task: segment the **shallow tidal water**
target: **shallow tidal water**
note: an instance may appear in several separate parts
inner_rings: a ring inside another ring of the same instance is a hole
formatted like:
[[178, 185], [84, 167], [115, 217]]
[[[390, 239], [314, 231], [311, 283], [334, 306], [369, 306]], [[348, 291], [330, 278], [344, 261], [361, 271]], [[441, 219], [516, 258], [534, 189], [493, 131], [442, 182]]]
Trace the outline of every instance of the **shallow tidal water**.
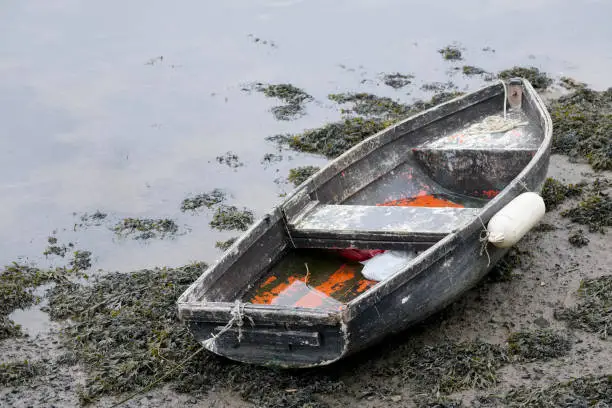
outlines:
[[[280, 133], [299, 132], [341, 117], [338, 108], [325, 97], [332, 92], [365, 91], [407, 102], [432, 95], [420, 89], [422, 83], [454, 81], [459, 90], [478, 88], [483, 82], [451, 70], [453, 66], [472, 65], [494, 72], [516, 65], [536, 66], [554, 76], [569, 75], [599, 89], [608, 85], [612, 64], [612, 29], [607, 23], [612, 11], [612, 3], [604, 1], [516, 1], [507, 3], [475, 1], [445, 2], [370, 0], [333, 2], [285, 0], [211, 2], [109, 1], [97, 4], [60, 0], [50, 3], [27, 1], [5, 3], [0, 8], [0, 108], [3, 132], [0, 145], [0, 262], [27, 261], [42, 265], [64, 265], [67, 260], [42, 254], [53, 231], [61, 243], [74, 243], [77, 249], [92, 251], [93, 269], [126, 270], [163, 265], [175, 266], [198, 260], [211, 262], [222, 253], [213, 244], [238, 233], [212, 231], [207, 224], [213, 212], [183, 213], [179, 210], [182, 199], [220, 187], [230, 194], [229, 204], [252, 209], [257, 217], [282, 199], [279, 195], [293, 189], [285, 180], [290, 167], [327, 162], [321, 157], [285, 151], [281, 162], [261, 163], [265, 153], [275, 153], [276, 146], [264, 138]], [[253, 82], [295, 84], [316, 98], [306, 105], [306, 115], [292, 121], [277, 121], [269, 110], [279, 102], [242, 89]], [[180, 226], [175, 238], [143, 240], [116, 237], [110, 228], [124, 217], [171, 218]], [[394, 72], [414, 74], [413, 84], [397, 90], [383, 84], [379, 75]], [[463, 48], [464, 61], [444, 61], [437, 50], [454, 42]], [[78, 226], [80, 215], [98, 210], [109, 215], [99, 226]], [[233, 168], [217, 162], [216, 157], [230, 151], [236, 154], [243, 165]]]

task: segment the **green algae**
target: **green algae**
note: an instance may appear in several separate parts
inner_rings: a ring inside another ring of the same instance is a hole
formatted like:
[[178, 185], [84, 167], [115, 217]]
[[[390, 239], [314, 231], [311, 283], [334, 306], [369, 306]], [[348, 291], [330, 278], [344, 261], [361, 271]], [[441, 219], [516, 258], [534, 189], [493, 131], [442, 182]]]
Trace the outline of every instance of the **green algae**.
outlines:
[[553, 143], [552, 152], [566, 154], [573, 158], [585, 158], [595, 170], [612, 170], [612, 88], [602, 92], [598, 92], [584, 87], [578, 87], [571, 94], [563, 96], [551, 103], [549, 109], [553, 123]]
[[523, 251], [513, 246], [506, 254], [505, 256], [496, 263], [487, 276], [487, 280], [491, 282], [507, 282], [512, 280], [519, 275], [514, 273], [514, 269], [524, 266], [525, 261], [525, 257], [531, 257], [531, 253], [528, 251]]
[[555, 317], [561, 320], [567, 321], [570, 327], [582, 330], [587, 332], [599, 334], [603, 338], [607, 338], [608, 334], [608, 330], [612, 327], [612, 275], [607, 275], [597, 278], [583, 280], [577, 293], [578, 297], [578, 303], [573, 308], [565, 308], [556, 312]]
[[24, 385], [34, 378], [45, 373], [46, 369], [45, 365], [40, 362], [30, 362], [26, 360], [24, 361], [16, 362], [0, 363], [0, 386], [19, 386]]
[[[306, 130], [302, 133], [291, 135], [275, 135], [266, 139], [297, 151], [320, 154], [329, 158], [335, 158], [358, 143], [404, 118], [430, 108], [454, 98], [462, 94], [461, 92], [443, 92], [433, 96], [429, 101], [417, 101], [410, 105], [403, 105], [389, 99], [379, 97], [373, 98], [364, 94], [337, 94], [332, 97], [335, 101], [344, 103], [349, 102], [358, 103], [347, 112], [355, 113], [355, 106], [359, 110], [363, 109], [367, 112], [373, 112], [368, 101], [374, 101], [374, 108], [379, 116], [373, 117], [360, 116], [348, 117], [340, 121], [326, 124], [318, 128]], [[360, 105], [367, 101], [368, 105]]]
[[235, 169], [244, 165], [239, 159], [239, 157], [234, 153], [230, 151], [229, 151], [224, 154], [216, 157], [216, 161], [220, 164], [223, 164], [231, 168]]
[[34, 293], [35, 289], [40, 286], [52, 282], [58, 282], [65, 281], [67, 277], [74, 272], [74, 275], [79, 276], [78, 271], [64, 268], [58, 268], [54, 270], [45, 270], [22, 264], [13, 263], [0, 271], [0, 340], [11, 337], [17, 337], [22, 335], [20, 326], [16, 324], [7, 316], [17, 309], [22, 309], [31, 306], [40, 302], [41, 298]]
[[338, 104], [352, 104], [351, 109], [343, 109], [343, 113], [352, 113], [357, 115], [379, 117], [395, 117], [403, 115], [408, 112], [409, 106], [387, 97], [381, 97], [373, 94], [365, 93], [341, 93], [339, 94], [331, 94], [327, 97]]
[[303, 90], [291, 84], [269, 84], [257, 83], [253, 85], [253, 89], [264, 94], [266, 97], [278, 99], [285, 103], [283, 105], [275, 106], [271, 110], [276, 119], [284, 121], [291, 120], [304, 115], [305, 113], [305, 103], [312, 101], [314, 98]]
[[232, 237], [227, 240], [223, 241], [218, 241], [215, 243], [215, 247], [223, 251], [225, 251], [231, 247], [237, 239], [237, 237]]
[[599, 191], [595, 191], [590, 193], [587, 197], [576, 206], [560, 213], [563, 217], [567, 217], [573, 222], [588, 226], [590, 232], [605, 232], [605, 227], [612, 226], [612, 200], [609, 195]]
[[316, 166], [300, 166], [302, 167], [293, 168], [289, 170], [288, 181], [293, 183], [295, 187], [299, 186], [301, 184], [314, 174], [320, 170], [320, 167]]
[[384, 84], [391, 87], [395, 89], [400, 89], [412, 83], [413, 78], [414, 80], [414, 75], [410, 74], [402, 74], [398, 72], [396, 73], [388, 73], [383, 75], [382, 78]]
[[347, 118], [341, 121], [327, 124], [319, 128], [310, 129], [300, 134], [292, 135], [278, 135], [267, 139], [275, 141], [294, 150], [309, 153], [317, 153], [325, 156], [329, 158], [335, 158], [353, 146], [370, 136], [384, 129], [394, 123], [394, 120], [371, 119], [360, 117], [355, 117], [351, 118]]
[[207, 193], [198, 194], [191, 197], [185, 198], [181, 204], [180, 209], [183, 212], [190, 211], [194, 212], [198, 210], [203, 207], [210, 209], [216, 205], [221, 203], [226, 200], [227, 195], [224, 191], [218, 188], [216, 188], [211, 191]]
[[468, 65], [466, 65], [462, 67], [462, 71], [464, 75], [469, 76], [473, 76], [485, 74], [488, 72], [483, 69], [475, 66]]
[[462, 54], [462, 50], [456, 45], [449, 45], [437, 51], [440, 53], [445, 60], [454, 61], [462, 60], [463, 59]]
[[231, 230], [246, 231], [250, 225], [254, 222], [254, 213], [246, 208], [240, 209], [238, 207], [221, 204], [216, 209], [212, 219], [209, 224], [211, 228], [223, 231]]
[[[92, 403], [104, 395], [117, 395], [138, 390], [160, 379], [159, 386], [168, 385], [179, 393], [204, 393], [213, 388], [223, 387], [237, 392], [243, 400], [260, 407], [279, 407], [326, 406], [315, 394], [338, 392], [344, 385], [334, 376], [315, 370], [289, 371], [250, 366], [246, 371], [245, 366], [205, 351], [192, 356], [201, 346], [176, 316], [176, 298], [206, 269], [206, 265], [199, 263], [180, 268], [137, 271], [129, 274], [111, 273], [97, 277], [88, 285], [67, 284], [57, 286], [50, 292], [50, 314], [53, 319], [70, 319], [70, 324], [62, 331], [62, 340], [84, 369], [85, 383], [80, 392], [82, 404]], [[182, 362], [177, 371], [163, 379], [162, 377]]]
[[506, 80], [517, 77], [527, 79], [536, 90], [545, 90], [553, 83], [553, 79], [549, 77], [547, 73], [541, 71], [535, 67], [523, 67], [515, 66], [515, 67], [501, 71], [497, 75], [499, 79]]
[[72, 270], [78, 272], [86, 270], [92, 267], [91, 258], [92, 252], [83, 250], [78, 250], [74, 252], [74, 256], [72, 260], [71, 260], [69, 264]]
[[431, 92], [437, 92], [437, 93], [450, 91], [456, 89], [457, 87], [453, 82], [449, 81], [445, 82], [434, 82], [426, 83], [421, 86], [421, 90]]
[[591, 241], [584, 234], [582, 230], [580, 229], [571, 233], [568, 238], [569, 242], [574, 246], [580, 248], [586, 246]]
[[482, 389], [490, 387], [498, 383], [497, 370], [508, 362], [508, 356], [503, 347], [496, 345], [477, 341], [466, 343], [445, 344], [434, 346], [425, 346], [415, 349], [414, 352], [400, 362], [400, 372], [404, 380], [412, 381], [421, 390], [430, 392], [434, 395], [438, 393], [447, 394], [470, 388]]
[[516, 356], [521, 361], [544, 361], [563, 356], [568, 355], [572, 347], [572, 342], [566, 334], [547, 329], [539, 329], [531, 331], [525, 331], [515, 332], [510, 335], [508, 339], [508, 348], [509, 354]]
[[553, 178], [549, 178], [546, 179], [541, 191], [541, 195], [544, 201], [545, 205], [547, 211], [553, 210], [567, 198], [572, 197], [576, 197], [581, 195], [585, 186], [585, 183], [566, 185]]
[[113, 227], [113, 230], [117, 236], [124, 237], [131, 237], [138, 240], [146, 240], [156, 238], [163, 238], [176, 235], [178, 231], [178, 226], [175, 221], [168, 219], [129, 218], [125, 218]]
[[489, 396], [490, 400], [498, 401], [502, 406], [511, 408], [526, 407], [540, 408], [573, 407], [585, 407], [603, 408], [612, 405], [612, 374], [605, 374], [603, 375], [579, 377], [566, 382], [558, 382], [546, 387], [528, 386], [523, 386], [512, 389], [503, 396]]

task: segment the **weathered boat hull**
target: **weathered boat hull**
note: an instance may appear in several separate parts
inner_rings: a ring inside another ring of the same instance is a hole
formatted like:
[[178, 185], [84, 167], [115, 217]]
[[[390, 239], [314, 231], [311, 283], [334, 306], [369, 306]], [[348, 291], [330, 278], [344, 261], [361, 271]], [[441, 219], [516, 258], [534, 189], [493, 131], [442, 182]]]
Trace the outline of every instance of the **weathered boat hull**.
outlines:
[[[449, 118], [460, 108], [466, 110], [473, 105], [483, 104], [489, 98], [499, 98], [499, 89], [489, 88], [422, 113], [370, 138], [329, 164], [242, 236], [216, 265], [202, 275], [178, 300], [180, 317], [204, 346], [213, 352], [241, 362], [284, 367], [311, 367], [329, 364], [382, 340], [387, 335], [404, 330], [446, 307], [479, 282], [508, 250], [489, 245], [483, 253], [480, 235], [487, 221], [513, 199], [526, 190], [539, 192], [545, 180], [549, 162], [552, 125], [544, 104], [527, 81], [522, 83], [524, 103], [538, 121], [542, 135], [539, 146], [525, 163], [524, 155], [518, 153], [517, 160], [522, 161], [514, 177], [505, 181], [502, 190], [478, 211], [477, 215], [440, 239], [433, 234], [418, 235], [404, 232], [377, 234], [360, 233], [353, 231], [317, 235], [316, 230], [298, 230], [304, 211], [326, 202], [341, 202], [349, 197], [345, 191], [338, 191], [338, 185], [350, 186], [352, 174], [342, 180], [338, 175], [373, 152], [385, 152], [385, 146], [403, 132], [415, 132], [425, 126]], [[403, 248], [408, 245], [424, 249], [407, 267], [336, 309], [315, 309], [246, 303], [239, 300], [245, 288], [249, 288], [267, 266], [275, 263], [294, 247], [331, 247], [339, 246], [375, 249]], [[398, 163], [379, 162], [355, 176], [375, 179]], [[430, 172], [439, 171], [441, 182], [448, 179], [445, 162]], [[464, 179], [478, 175], [468, 169]], [[389, 148], [386, 155], [398, 150]], [[490, 182], [484, 174], [483, 180]]]

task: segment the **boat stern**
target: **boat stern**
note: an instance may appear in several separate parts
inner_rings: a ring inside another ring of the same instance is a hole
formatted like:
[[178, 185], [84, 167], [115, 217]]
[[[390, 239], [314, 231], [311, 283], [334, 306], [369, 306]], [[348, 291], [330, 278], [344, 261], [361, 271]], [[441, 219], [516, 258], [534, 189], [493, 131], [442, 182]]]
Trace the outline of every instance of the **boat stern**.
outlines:
[[213, 353], [241, 362], [266, 366], [292, 368], [303, 368], [327, 365], [343, 357], [347, 347], [346, 325], [342, 324], [341, 313], [298, 308], [271, 307], [237, 302], [233, 304], [201, 304], [197, 305], [179, 304], [179, 317], [203, 346]]

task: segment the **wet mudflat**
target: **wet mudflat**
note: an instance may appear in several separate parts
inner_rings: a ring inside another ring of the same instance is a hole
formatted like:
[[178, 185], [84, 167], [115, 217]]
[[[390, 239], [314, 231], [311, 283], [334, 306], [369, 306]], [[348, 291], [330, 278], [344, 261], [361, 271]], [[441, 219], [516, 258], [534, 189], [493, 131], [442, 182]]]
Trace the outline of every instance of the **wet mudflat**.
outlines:
[[[22, 2], [7, 9], [1, 20], [0, 99], [7, 134], [2, 139], [0, 196], [0, 298], [0, 406], [109, 406], [136, 391], [151, 388], [125, 406], [281, 406], [290, 407], [363, 406], [591, 406], [612, 403], [612, 375], [610, 258], [610, 196], [612, 92], [604, 90], [612, 84], [609, 25], [597, 22], [612, 12], [604, 3], [516, 2], [499, 10], [471, 4], [407, 6], [400, 2], [322, 3], [263, 1], [223, 5], [190, 5], [132, 4], [76, 5], [66, 1], [45, 5]], [[554, 152], [545, 193], [548, 211], [544, 219], [480, 285], [442, 313], [368, 351], [327, 368], [302, 371], [281, 371], [239, 365], [203, 352], [175, 318], [174, 300], [246, 227], [325, 162], [382, 127], [457, 94], [517, 73], [530, 79], [547, 99], [555, 127]], [[528, 31], [530, 24], [540, 27], [537, 38], [499, 29], [499, 22], [516, 20]], [[578, 26], [569, 37], [564, 27], [577, 18], [590, 22], [588, 33]], [[295, 30], [303, 22], [317, 17], [318, 30]], [[406, 14], [428, 16], [406, 23]], [[377, 31], [358, 28], [379, 23]]]

